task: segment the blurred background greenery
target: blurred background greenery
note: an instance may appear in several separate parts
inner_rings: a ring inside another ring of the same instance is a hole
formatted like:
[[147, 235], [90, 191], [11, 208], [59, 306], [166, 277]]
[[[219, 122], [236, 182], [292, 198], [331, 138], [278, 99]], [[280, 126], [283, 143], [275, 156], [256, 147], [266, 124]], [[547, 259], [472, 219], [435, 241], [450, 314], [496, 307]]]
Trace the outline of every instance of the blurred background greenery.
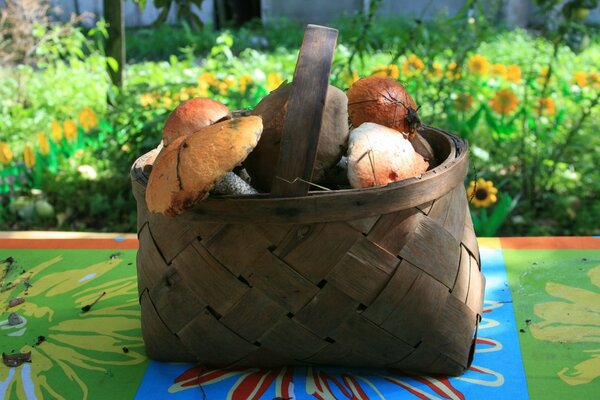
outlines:
[[[128, 172], [135, 159], [160, 143], [162, 125], [171, 110], [190, 97], [211, 97], [235, 109], [252, 108], [260, 99], [286, 80], [291, 80], [303, 31], [302, 23], [284, 19], [230, 23], [220, 21], [218, 30], [212, 22], [181, 17], [176, 23], [127, 28], [125, 36], [127, 65], [120, 65], [105, 51], [109, 30], [105, 19], [86, 25], [81, 16], [57, 23], [47, 2], [28, 1], [39, 6], [35, 13], [18, 12], [28, 0], [6, 0], [0, 15], [0, 230], [30, 229], [135, 232], [136, 212]], [[464, 186], [469, 189], [475, 226], [479, 235], [598, 235], [600, 215], [600, 139], [598, 132], [600, 81], [600, 38], [597, 27], [587, 21], [589, 10], [597, 7], [597, 1], [574, 0], [568, 1], [536, 0], [540, 22], [525, 29], [506, 27], [495, 18], [503, 1], [480, 2], [468, 1], [453, 14], [438, 14], [425, 20], [405, 15], [381, 15], [381, 1], [374, 0], [364, 9], [340, 16], [327, 24], [340, 30], [330, 83], [344, 90], [356, 79], [374, 74], [385, 75], [402, 82], [421, 108], [419, 112], [423, 123], [447, 129], [469, 140], [471, 147], [471, 169]], [[107, 68], [125, 68], [126, 78], [123, 88], [112, 85]]]

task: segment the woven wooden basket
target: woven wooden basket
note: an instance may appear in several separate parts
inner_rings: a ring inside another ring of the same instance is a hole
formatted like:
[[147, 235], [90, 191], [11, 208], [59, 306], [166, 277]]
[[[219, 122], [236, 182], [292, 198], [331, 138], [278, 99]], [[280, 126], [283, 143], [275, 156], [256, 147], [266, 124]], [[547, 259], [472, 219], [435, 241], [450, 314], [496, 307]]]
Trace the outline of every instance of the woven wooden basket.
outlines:
[[[421, 176], [377, 188], [310, 192], [303, 182], [288, 183], [295, 176], [311, 176], [292, 171], [281, 156], [277, 175], [289, 178], [271, 193], [253, 196], [210, 198], [172, 219], [147, 211], [144, 191], [151, 166], [149, 153], [137, 160], [131, 171], [133, 191], [137, 201], [139, 246], [137, 261], [143, 335], [148, 355], [157, 360], [199, 362], [208, 366], [246, 366], [267, 367], [308, 364], [362, 367], [386, 367], [418, 372], [457, 375], [465, 371], [472, 361], [476, 334], [482, 311], [484, 284], [478, 249], [463, 182], [468, 168], [467, 142], [449, 133], [428, 126], [422, 133], [432, 147], [439, 165]], [[319, 104], [323, 104], [337, 31], [309, 25], [300, 53], [282, 139], [282, 153], [305, 148], [307, 156], [290, 157], [311, 172], [316, 144], [306, 146], [306, 136], [318, 135], [320, 124]], [[319, 79], [306, 94], [302, 89], [308, 79]], [[310, 68], [322, 68], [327, 65], [318, 75]], [[305, 129], [298, 131], [295, 123], [304, 124]]]

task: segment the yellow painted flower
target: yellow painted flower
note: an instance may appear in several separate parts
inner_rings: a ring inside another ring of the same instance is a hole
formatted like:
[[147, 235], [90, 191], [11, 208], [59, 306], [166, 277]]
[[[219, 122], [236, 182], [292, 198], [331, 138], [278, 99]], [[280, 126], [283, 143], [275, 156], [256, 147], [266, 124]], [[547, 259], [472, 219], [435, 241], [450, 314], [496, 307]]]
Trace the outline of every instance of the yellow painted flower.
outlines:
[[25, 165], [27, 168], [31, 168], [35, 166], [36, 160], [35, 154], [33, 148], [29, 145], [25, 145], [23, 152], [24, 161]]
[[239, 90], [241, 94], [245, 94], [247, 90], [249, 85], [251, 85], [253, 80], [251, 76], [247, 74], [245, 74], [239, 77]]
[[554, 115], [555, 111], [555, 103], [553, 99], [551, 98], [538, 98], [538, 114]]
[[394, 79], [398, 79], [399, 77], [399, 68], [395, 65], [390, 65], [383, 65], [377, 66], [372, 69], [372, 73], [371, 76], [390, 77], [388, 78]]
[[[0, 368], [0, 381], [10, 398], [77, 398], [86, 399], [94, 396], [95, 388], [90, 385], [92, 381], [106, 379], [114, 374], [125, 373], [133, 367], [143, 365], [147, 360], [143, 352], [143, 343], [139, 333], [140, 322], [137, 286], [134, 277], [110, 279], [124, 262], [119, 257], [78, 268], [65, 267], [66, 261], [62, 255], [27, 267], [27, 272], [19, 276], [12, 289], [0, 292], [0, 304], [6, 305], [11, 298], [23, 296], [25, 281], [34, 283], [27, 289], [27, 301], [13, 308], [23, 319], [23, 323], [13, 326], [8, 326], [5, 315], [0, 335], [2, 343], [21, 353], [31, 352], [31, 362], [14, 369]], [[77, 312], [98, 298], [101, 293], [103, 297], [86, 313]], [[36, 338], [44, 340], [36, 344]]]
[[470, 109], [472, 107], [473, 101], [473, 97], [469, 94], [462, 93], [457, 95], [456, 99], [454, 101], [455, 108], [462, 111], [466, 111]]
[[505, 65], [501, 64], [493, 64], [490, 71], [492, 75], [504, 78], [507, 76], [507, 68]]
[[462, 73], [461, 69], [457, 64], [456, 62], [452, 62], [447, 65], [446, 74], [447, 77], [452, 80], [457, 80], [461, 78]]
[[489, 63], [488, 59], [484, 56], [477, 54], [470, 58], [468, 63], [469, 71], [474, 74], [478, 75], [482, 75], [487, 73], [489, 68]]
[[58, 121], [54, 120], [52, 123], [51, 134], [52, 140], [56, 143], [58, 143], [62, 138], [62, 133], [60, 125]]
[[267, 84], [266, 84], [268, 91], [272, 91], [278, 88], [283, 82], [283, 80], [280, 74], [276, 72], [272, 72], [267, 75]]
[[[550, 342], [567, 343], [596, 343], [600, 342], [598, 334], [600, 330], [600, 317], [597, 310], [600, 303], [600, 265], [589, 270], [588, 275], [591, 282], [597, 289], [593, 290], [569, 286], [554, 282], [548, 282], [545, 288], [547, 293], [564, 301], [547, 302], [534, 305], [534, 314], [543, 320], [530, 325], [531, 334], [536, 339]], [[600, 347], [594, 350], [587, 351], [588, 356], [586, 360], [570, 368], [566, 367], [556, 373], [560, 378], [569, 385], [576, 385], [587, 384], [600, 378]]]
[[37, 135], [40, 153], [43, 155], [45, 155], [49, 154], [50, 150], [50, 144], [46, 136], [43, 132], [39, 132]]
[[519, 65], [515, 64], [511, 64], [506, 67], [506, 79], [511, 82], [515, 83], [519, 83], [521, 81], [522, 77], [522, 71]]
[[486, 208], [497, 201], [497, 190], [494, 186], [492, 181], [487, 181], [480, 177], [476, 182], [472, 180], [467, 190], [467, 195], [470, 201], [474, 206], [478, 207], [482, 207]]
[[73, 141], [77, 138], [77, 126], [70, 118], [63, 123], [63, 129], [66, 140]]
[[438, 79], [442, 78], [443, 74], [443, 68], [441, 64], [434, 62], [431, 66], [428, 76], [434, 79]]
[[414, 54], [410, 54], [404, 62], [403, 61], [402, 68], [403, 74], [406, 76], [410, 76], [418, 74], [425, 69], [425, 63], [419, 57]]
[[590, 72], [592, 73], [588, 73], [586, 79], [590, 86], [596, 89], [600, 88], [600, 73], [594, 72]]
[[498, 113], [503, 115], [507, 115], [513, 111], [517, 109], [518, 104], [519, 100], [512, 90], [508, 89], [504, 89], [496, 92], [495, 96], [491, 101], [491, 108]]
[[140, 96], [140, 105], [142, 105], [144, 107], [151, 107], [154, 103], [155, 105], [156, 100], [155, 96], [149, 93], [145, 93]]
[[8, 144], [4, 142], [0, 142], [0, 163], [7, 165], [12, 161], [13, 157], [13, 153]]
[[583, 72], [576, 72], [573, 76], [572, 81], [578, 86], [582, 88], [587, 86], [588, 85], [587, 74]]
[[87, 107], [80, 111], [79, 116], [79, 120], [80, 124], [85, 131], [88, 131], [98, 126], [98, 119], [94, 111], [91, 108]]

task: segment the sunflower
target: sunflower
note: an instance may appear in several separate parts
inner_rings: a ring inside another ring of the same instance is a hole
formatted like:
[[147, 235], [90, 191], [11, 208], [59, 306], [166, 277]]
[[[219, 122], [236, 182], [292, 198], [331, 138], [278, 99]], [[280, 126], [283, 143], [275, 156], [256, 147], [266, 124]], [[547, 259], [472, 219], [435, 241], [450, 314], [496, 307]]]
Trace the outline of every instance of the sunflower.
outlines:
[[469, 60], [468, 67], [469, 67], [469, 71], [477, 75], [482, 75], [487, 73], [489, 68], [489, 63], [488, 59], [484, 56], [477, 54], [472, 56]]
[[490, 71], [492, 75], [502, 77], [500, 78], [505, 78], [507, 74], [507, 68], [505, 65], [501, 64], [493, 64]]
[[506, 79], [511, 82], [516, 83], [520, 82], [520, 81], [522, 77], [522, 72], [520, 66], [516, 64], [511, 64], [506, 67]]
[[555, 103], [553, 99], [551, 98], [538, 98], [538, 114], [540, 115], [544, 113], [548, 115], [554, 115], [555, 111]]
[[438, 79], [442, 78], [443, 74], [443, 68], [441, 64], [435, 62], [431, 64], [431, 68], [429, 72], [429, 77], [434, 79]]
[[467, 195], [471, 203], [477, 207], [484, 207], [486, 208], [497, 201], [497, 190], [494, 186], [492, 181], [487, 181], [480, 177], [476, 182], [472, 180], [467, 190]]
[[582, 88], [587, 86], [588, 84], [588, 74], [587, 74], [583, 72], [577, 72], [572, 76], [572, 81], [578, 86]]
[[421, 72], [425, 67], [425, 63], [419, 57], [414, 54], [410, 54], [407, 59], [403, 63], [402, 68], [404, 76], [410, 76], [415, 75]]
[[7, 165], [12, 161], [13, 157], [13, 153], [8, 144], [4, 142], [0, 142], [0, 163]]
[[496, 92], [495, 97], [491, 101], [491, 108], [498, 113], [503, 115], [507, 115], [513, 111], [517, 109], [517, 107], [519, 100], [512, 90], [508, 89], [504, 89]]
[[88, 131], [98, 126], [98, 119], [94, 111], [91, 108], [87, 107], [81, 110], [79, 114], [79, 121], [84, 130]]
[[52, 140], [56, 143], [58, 143], [62, 138], [62, 133], [60, 125], [58, 121], [54, 120], [52, 123], [51, 134]]
[[280, 74], [276, 72], [272, 72], [267, 75], [267, 88], [270, 92], [278, 88], [283, 82], [283, 80]]
[[46, 136], [43, 132], [39, 132], [37, 135], [40, 152], [43, 155], [47, 155], [50, 151], [50, 145], [48, 140]]
[[67, 140], [72, 141], [76, 139], [77, 137], [77, 127], [75, 123], [72, 120], [68, 119], [63, 123], [63, 127], [64, 135]]
[[458, 66], [456, 62], [452, 62], [447, 65], [446, 72], [447, 77], [452, 80], [457, 80], [461, 78], [461, 76], [462, 72], [461, 67]]
[[23, 152], [24, 161], [25, 165], [27, 168], [31, 168], [35, 165], [36, 161], [35, 154], [32, 147], [29, 145], [25, 145]]
[[245, 74], [241, 76], [240, 76], [238, 84], [239, 84], [239, 90], [241, 94], [242, 94], [246, 93], [248, 86], [252, 84], [252, 78], [249, 74]]
[[586, 79], [590, 86], [596, 89], [600, 88], [600, 73], [594, 72], [590, 73], [588, 73]]
[[473, 102], [473, 98], [470, 94], [462, 93], [457, 95], [454, 101], [455, 108], [462, 111], [466, 111], [470, 109], [472, 106]]

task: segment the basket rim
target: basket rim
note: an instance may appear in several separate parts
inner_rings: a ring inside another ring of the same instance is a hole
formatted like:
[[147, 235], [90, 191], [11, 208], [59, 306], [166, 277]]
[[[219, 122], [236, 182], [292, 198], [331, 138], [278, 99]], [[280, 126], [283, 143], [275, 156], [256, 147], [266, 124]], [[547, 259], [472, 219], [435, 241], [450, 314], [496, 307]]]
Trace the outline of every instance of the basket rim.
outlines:
[[[314, 223], [362, 219], [399, 211], [431, 202], [447, 193], [459, 184], [463, 184], [468, 168], [468, 142], [450, 132], [429, 126], [423, 126], [423, 134], [437, 136], [444, 139], [443, 145], [447, 147], [447, 157], [439, 165], [419, 176], [381, 186], [361, 189], [349, 189], [325, 191], [310, 191], [307, 196], [297, 197], [274, 197], [269, 193], [247, 196], [228, 196], [210, 197], [172, 218], [193, 221], [231, 223]], [[132, 181], [140, 186], [144, 193], [149, 176], [141, 166], [148, 153], [136, 159], [130, 171]], [[139, 196], [136, 201], [145, 203], [145, 196]]]

